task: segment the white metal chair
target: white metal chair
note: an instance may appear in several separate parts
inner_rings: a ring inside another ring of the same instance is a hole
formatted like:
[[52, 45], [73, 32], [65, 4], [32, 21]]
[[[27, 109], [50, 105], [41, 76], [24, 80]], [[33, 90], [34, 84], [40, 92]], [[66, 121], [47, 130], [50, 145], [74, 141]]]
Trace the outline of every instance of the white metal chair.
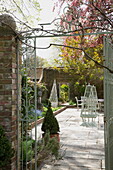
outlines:
[[77, 108], [79, 111], [79, 105], [81, 108], [82, 104], [83, 101], [82, 98], [79, 100], [76, 95], [75, 99], [76, 99]]
[[98, 110], [101, 112], [105, 111], [104, 110], [104, 99], [98, 99]]

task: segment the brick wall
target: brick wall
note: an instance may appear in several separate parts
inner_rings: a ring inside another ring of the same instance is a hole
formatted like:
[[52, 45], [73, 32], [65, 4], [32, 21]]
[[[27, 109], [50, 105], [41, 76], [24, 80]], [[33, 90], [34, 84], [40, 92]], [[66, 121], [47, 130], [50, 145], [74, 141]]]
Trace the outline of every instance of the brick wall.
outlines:
[[[9, 170], [16, 170], [17, 163], [16, 160], [17, 142], [17, 73], [16, 54], [16, 41], [15, 36], [13, 31], [9, 31], [4, 32], [0, 31], [0, 124], [5, 128], [6, 134], [11, 142], [12, 143], [12, 147], [15, 149], [15, 154], [11, 161], [11, 164], [6, 168]], [[0, 30], [2, 29], [1, 27]]]
[[71, 76], [67, 73], [66, 73], [62, 70], [59, 71], [54, 69], [55, 68], [44, 68], [43, 71], [43, 77], [42, 82], [43, 82], [45, 83], [48, 90], [45, 95], [46, 96], [43, 96], [42, 100], [46, 100], [45, 99], [49, 98], [51, 91], [54, 80], [55, 78], [56, 80], [57, 86], [58, 98], [59, 96], [59, 84], [64, 84], [62, 83], [67, 84], [69, 85], [70, 91], [69, 98], [71, 99], [75, 97], [75, 96], [72, 90], [73, 90], [71, 87], [72, 77], [73, 76]]
[[[68, 83], [70, 89], [69, 92], [69, 99], [75, 101], [75, 96], [78, 96], [78, 92], [80, 96], [80, 92], [79, 91], [75, 91], [74, 89], [74, 85], [77, 80], [78, 82], [78, 75], [74, 74], [76, 75], [70, 75], [69, 73], [65, 73], [62, 69], [60, 70], [59, 71], [51, 67], [52, 68], [44, 68], [43, 71], [43, 77], [42, 82], [44, 82], [45, 83], [48, 90], [46, 94], [44, 94], [46, 95], [42, 97], [45, 98], [42, 100], [44, 100], [50, 96], [51, 91], [54, 79], [56, 79], [57, 84], [57, 88], [59, 91], [58, 84], [63, 83], [65, 84]], [[97, 82], [95, 81], [96, 82], [92, 82], [90, 83], [95, 85], [97, 90], [98, 98], [103, 98], [103, 81], [101, 81], [98, 85], [98, 80]], [[85, 85], [85, 82], [84, 83]]]

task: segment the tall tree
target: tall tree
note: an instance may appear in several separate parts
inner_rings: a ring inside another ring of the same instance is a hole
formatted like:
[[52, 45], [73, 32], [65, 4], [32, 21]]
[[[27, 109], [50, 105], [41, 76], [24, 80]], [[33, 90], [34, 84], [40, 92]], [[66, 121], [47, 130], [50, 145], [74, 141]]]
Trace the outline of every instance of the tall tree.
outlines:
[[[77, 50], [65, 47], [62, 47], [61, 49], [61, 53], [56, 61], [59, 65], [64, 67], [64, 71], [70, 73], [68, 74], [72, 74], [74, 79], [80, 83], [87, 82], [93, 82], [98, 78], [95, 76], [99, 75], [98, 80], [102, 80], [103, 78], [102, 73], [102, 69], [98, 66], [93, 61], [86, 58], [81, 50]], [[103, 46], [102, 44], [98, 44], [98, 45], [92, 47], [92, 46], [87, 47], [90, 43], [86, 36], [86, 39], [84, 39], [84, 43], [87, 48], [84, 50], [88, 53], [87, 54], [92, 56], [92, 58], [102, 64], [103, 63], [103, 59], [102, 54], [103, 54], [102, 50]], [[78, 35], [78, 37], [69, 37], [65, 39], [65, 44], [68, 46], [80, 48], [81, 44], [81, 39]], [[96, 41], [95, 40], [96, 37], [92, 38], [92, 41]]]
[[[103, 30], [104, 31], [113, 31], [113, 4], [112, 0], [59, 0], [60, 4], [67, 2], [67, 6], [65, 14], [62, 15], [62, 18], [61, 25], [63, 25], [66, 31], [70, 29], [72, 31], [76, 30], [87, 31], [87, 30], [91, 32]], [[57, 0], [53, 0], [55, 1]]]
[[[35, 58], [34, 56], [26, 56], [28, 57], [24, 59], [23, 62], [26, 66], [28, 65], [30, 67], [34, 67], [35, 63], [37, 67], [42, 67], [42, 68], [46, 67], [50, 67], [50, 65], [46, 59], [44, 58], [43, 58], [36, 56], [36, 59]], [[36, 64], [35, 61], [36, 60]]]
[[[65, 34], [71, 34], [70, 38], [64, 38], [64, 43], [63, 43], [65, 47], [62, 47], [61, 50], [60, 60], [58, 61], [57, 59], [57, 62], [63, 65], [66, 71], [70, 72], [70, 74], [76, 75], [75, 80], [78, 84], [82, 83], [86, 81], [92, 82], [94, 85], [96, 81], [97, 83], [96, 85], [100, 84], [100, 83], [103, 78], [102, 73], [102, 69], [98, 66], [94, 64], [97, 63], [103, 65], [102, 53], [103, 43], [103, 36], [105, 32], [109, 32], [108, 36], [111, 38], [112, 37], [113, 25], [113, 4], [112, 0], [63, 0], [59, 0], [60, 5], [61, 5], [65, 2], [67, 3], [67, 7], [65, 8], [64, 12], [61, 17], [60, 26], [60, 31], [62, 30]], [[78, 48], [83, 50], [73, 49], [69, 49], [70, 45], [72, 47]], [[73, 33], [80, 35], [75, 37], [71, 35]], [[91, 60], [90, 60], [86, 57], [90, 56]], [[83, 54], [82, 50], [85, 52], [83, 56]], [[95, 59], [95, 62], [91, 61]]]
[[3, 14], [8, 14], [12, 16], [15, 20], [18, 27], [18, 30], [21, 31], [32, 28], [34, 25], [39, 19], [39, 15], [41, 8], [40, 10], [40, 5], [37, 0], [8, 0], [6, 4], [6, 1], [5, 0], [1, 0], [0, 3], [0, 13]]
[[[113, 25], [113, 4], [112, 0], [59, 0], [56, 1], [60, 3], [61, 6], [64, 2], [67, 2], [67, 8], [65, 8], [64, 12], [61, 17], [60, 27], [59, 28], [66, 34], [70, 34], [72, 37], [73, 33], [80, 35], [81, 41], [79, 41], [79, 48], [84, 51], [85, 55], [88, 57], [87, 52], [86, 54], [86, 49], [90, 47], [94, 47], [94, 48], [100, 44], [100, 46], [103, 42], [103, 35], [107, 33], [105, 32], [109, 32], [109, 34], [108, 34], [110, 38], [112, 37]], [[67, 43], [67, 40], [65, 40], [69, 38], [65, 38], [64, 40], [64, 44], [66, 47]], [[77, 37], [75, 37], [73, 38], [77, 40]], [[88, 35], [86, 38], [86, 34]], [[95, 35], [98, 34], [98, 36]], [[88, 43], [85, 42], [89, 41], [88, 42]], [[81, 54], [80, 51], [79, 54]], [[98, 62], [97, 60], [96, 63]]]
[[[57, 0], [61, 5], [65, 2], [67, 2], [67, 6], [64, 11], [66, 11], [62, 14], [61, 19], [59, 29], [63, 31], [65, 33], [71, 33], [69, 34], [77, 33], [81, 35], [81, 43], [82, 47], [86, 47], [85, 46], [84, 42], [85, 34], [89, 34], [88, 38], [89, 40], [92, 39], [92, 35], [91, 35], [92, 33], [94, 38], [94, 34], [97, 33], [99, 36], [95, 38], [95, 42], [94, 40], [92, 44], [90, 41], [90, 46], [94, 46], [97, 44], [101, 44], [103, 40], [104, 39], [102, 39], [105, 32], [109, 32], [109, 37], [112, 37], [113, 27], [113, 4], [112, 0]], [[111, 31], [111, 35], [110, 33]]]

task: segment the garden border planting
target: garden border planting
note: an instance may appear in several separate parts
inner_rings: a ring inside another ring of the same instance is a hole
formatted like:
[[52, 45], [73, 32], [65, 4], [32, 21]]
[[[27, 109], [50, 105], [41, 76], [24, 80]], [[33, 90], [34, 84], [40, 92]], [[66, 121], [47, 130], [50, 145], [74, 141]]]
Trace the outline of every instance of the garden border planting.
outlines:
[[[68, 108], [73, 108], [77, 106], [74, 105], [67, 105], [58, 110], [54, 112], [53, 111], [54, 115], [56, 115], [60, 113]], [[35, 127], [35, 123], [36, 123], [35, 121], [29, 124], [29, 130], [30, 130]], [[41, 118], [37, 120], [37, 124], [37, 125], [43, 122], [44, 117]]]

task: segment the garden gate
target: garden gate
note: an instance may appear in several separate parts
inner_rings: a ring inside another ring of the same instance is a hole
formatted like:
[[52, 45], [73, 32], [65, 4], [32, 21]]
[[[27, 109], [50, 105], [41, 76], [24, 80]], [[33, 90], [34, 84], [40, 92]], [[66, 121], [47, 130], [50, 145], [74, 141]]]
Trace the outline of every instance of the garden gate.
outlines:
[[18, 123], [19, 127], [18, 134], [18, 169], [22, 169], [20, 170], [27, 169], [37, 169], [37, 161], [33, 161], [37, 159], [37, 151], [38, 147], [37, 140], [38, 139], [37, 134], [38, 134], [37, 129], [37, 119], [39, 115], [40, 117], [41, 112], [37, 112], [38, 106], [37, 104], [41, 94], [41, 92], [37, 82], [36, 60], [36, 39], [35, 37], [29, 38], [31, 37], [26, 37], [23, 41], [22, 48], [21, 46], [22, 58], [21, 63], [22, 64], [18, 63], [18, 69], [19, 67], [18, 74], [18, 84], [19, 90], [18, 94], [20, 94], [18, 98], [18, 106], [19, 110], [18, 115]]
[[[105, 164], [106, 170], [112, 170], [113, 168], [113, 73], [111, 73], [107, 70], [105, 68], [104, 75], [104, 118], [105, 134]], [[104, 50], [105, 62], [105, 66], [106, 66], [112, 70], [113, 70], [113, 45], [107, 37], [104, 37]]]
[[[52, 32], [47, 35], [48, 31], [44, 31], [42, 28], [41, 32], [43, 33], [37, 36], [33, 36], [33, 32], [23, 40], [22, 51], [22, 62], [21, 66], [18, 62], [19, 69], [18, 72], [18, 84], [19, 89], [18, 94], [22, 94], [18, 97], [18, 105], [19, 109], [18, 114], [18, 122], [19, 128], [18, 135], [18, 166], [19, 168], [19, 165], [21, 170], [26, 169], [33, 169], [37, 170], [38, 160], [37, 162], [38, 154], [37, 156], [38, 143], [37, 145], [38, 139], [37, 118], [37, 116], [41, 116], [39, 112], [37, 112], [38, 108], [38, 98], [40, 97], [41, 93], [40, 88], [38, 83], [37, 85], [37, 72], [36, 70], [37, 66], [36, 59], [37, 39], [43, 37], [58, 37], [69, 36], [71, 35], [57, 34], [56, 35]], [[113, 137], [112, 133], [113, 127], [113, 118], [112, 114], [113, 110], [113, 74], [112, 74], [106, 70], [105, 71], [104, 87], [105, 101], [105, 142], [106, 166], [106, 170], [110, 170], [113, 169], [112, 157], [113, 155]], [[112, 57], [113, 53], [113, 48], [111, 44], [106, 37], [104, 40], [104, 47], [105, 65], [111, 69], [113, 69], [113, 61]], [[79, 36], [77, 34], [73, 34], [73, 36]], [[30, 77], [32, 77], [33, 81], [30, 80]], [[46, 49], [50, 47], [52, 45], [49, 45]], [[30, 59], [32, 56], [32, 60]], [[19, 133], [20, 131], [21, 133], [20, 135]]]

